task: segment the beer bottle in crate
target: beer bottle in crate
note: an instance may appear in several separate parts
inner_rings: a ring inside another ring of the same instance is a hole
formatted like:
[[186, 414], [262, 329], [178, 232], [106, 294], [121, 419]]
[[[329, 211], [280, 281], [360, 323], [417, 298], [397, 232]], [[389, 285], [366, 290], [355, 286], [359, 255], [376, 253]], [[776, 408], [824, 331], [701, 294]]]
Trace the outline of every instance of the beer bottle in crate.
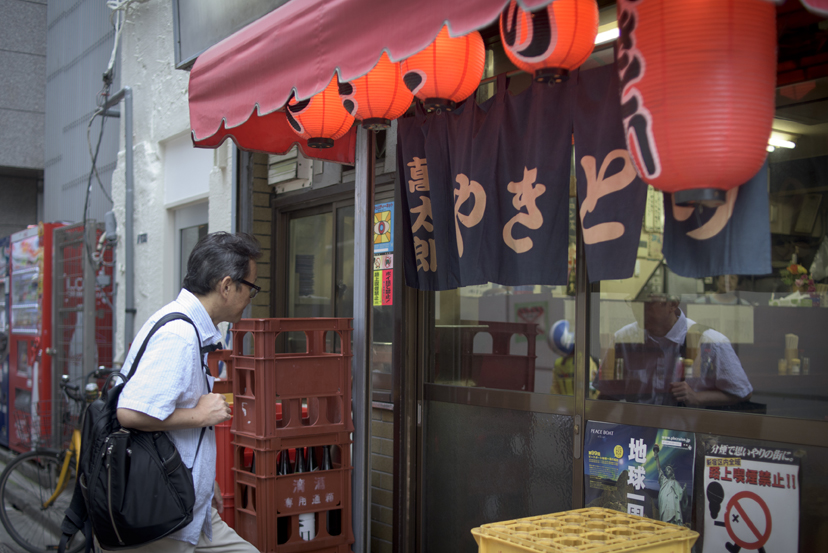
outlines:
[[[283, 544], [287, 542], [290, 532], [290, 526], [291, 516], [282, 516], [277, 519], [277, 544]], [[288, 449], [281, 450], [279, 464], [277, 470], [277, 475], [280, 476], [288, 475], [293, 473], [293, 469], [291, 465], [289, 451]]]
[[[326, 517], [326, 521], [327, 531], [329, 535], [334, 536], [340, 535], [341, 531], [341, 510], [328, 510]], [[331, 446], [323, 446], [323, 457], [321, 469], [324, 471], [333, 469], [331, 458], [330, 448]]]
[[[305, 541], [310, 541], [314, 539], [316, 534], [315, 517], [315, 513], [302, 513], [298, 515], [299, 523], [299, 536]], [[304, 473], [307, 469], [304, 458], [304, 448], [300, 447], [297, 447], [295, 457], [295, 473]]]

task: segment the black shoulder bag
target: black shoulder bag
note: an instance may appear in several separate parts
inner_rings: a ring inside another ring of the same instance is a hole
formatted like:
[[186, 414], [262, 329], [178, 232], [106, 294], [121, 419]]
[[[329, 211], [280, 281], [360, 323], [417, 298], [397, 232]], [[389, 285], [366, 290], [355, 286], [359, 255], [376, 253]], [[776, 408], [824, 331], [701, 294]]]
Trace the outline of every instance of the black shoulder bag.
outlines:
[[[81, 459], [74, 494], [61, 526], [62, 536], [59, 552], [63, 553], [66, 543], [79, 530], [85, 531], [87, 552], [92, 544], [89, 525], [102, 548], [109, 550], [134, 548], [155, 541], [183, 528], [193, 520], [195, 493], [191, 469], [186, 466], [166, 431], [146, 432], [121, 427], [116, 416], [118, 400], [123, 387], [134, 374], [151, 338], [160, 327], [173, 320], [185, 320], [195, 328], [193, 321], [182, 313], [172, 313], [163, 317], [154, 325], [141, 346], [126, 378], [120, 372], [111, 375], [125, 380], [110, 389], [108, 379], [102, 395], [88, 407], [83, 423]], [[202, 428], [195, 457], [198, 453], [206, 428]], [[196, 327], [201, 352], [201, 340]]]

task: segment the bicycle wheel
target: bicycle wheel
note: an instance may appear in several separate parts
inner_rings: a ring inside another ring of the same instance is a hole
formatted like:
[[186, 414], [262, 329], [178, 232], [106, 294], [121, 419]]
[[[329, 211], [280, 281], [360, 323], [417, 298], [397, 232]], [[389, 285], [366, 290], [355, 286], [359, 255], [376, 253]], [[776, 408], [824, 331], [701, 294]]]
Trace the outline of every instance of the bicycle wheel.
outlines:
[[[61, 537], [60, 526], [64, 516], [65, 509], [69, 506], [75, 487], [75, 462], [72, 460], [66, 485], [56, 499], [47, 507], [42, 506], [55, 492], [60, 474], [63, 457], [67, 452], [48, 449], [39, 449], [35, 451], [22, 454], [9, 463], [0, 476], [0, 520], [8, 533], [18, 544], [31, 553], [55, 553]], [[71, 553], [77, 553], [83, 549], [85, 542], [83, 534], [77, 533], [66, 549]]]

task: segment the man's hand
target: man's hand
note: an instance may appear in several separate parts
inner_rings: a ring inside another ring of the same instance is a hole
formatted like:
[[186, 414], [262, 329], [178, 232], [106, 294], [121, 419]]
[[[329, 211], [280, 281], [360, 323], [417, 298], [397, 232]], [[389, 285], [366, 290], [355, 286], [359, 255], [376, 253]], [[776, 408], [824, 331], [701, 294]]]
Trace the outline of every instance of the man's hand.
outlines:
[[215, 506], [219, 514], [223, 514], [223, 510], [224, 508], [223, 504], [223, 500], [220, 487], [217, 481], [214, 481], [214, 485], [213, 506]]
[[225, 422], [231, 419], [231, 409], [225, 398], [222, 394], [211, 393], [201, 396], [195, 409], [200, 413], [203, 421], [203, 426], [213, 426], [220, 423]]
[[123, 427], [150, 432], [159, 430], [164, 431], [188, 428], [196, 428], [213, 426], [231, 419], [231, 409], [224, 396], [220, 394], [210, 393], [201, 396], [195, 408], [176, 408], [171, 415], [164, 420], [160, 420], [144, 413], [127, 408], [117, 408], [117, 419]]
[[680, 382], [675, 382], [671, 383], [671, 392], [678, 402], [682, 402], [688, 406], [696, 406], [701, 405], [700, 399], [695, 391], [685, 380]]

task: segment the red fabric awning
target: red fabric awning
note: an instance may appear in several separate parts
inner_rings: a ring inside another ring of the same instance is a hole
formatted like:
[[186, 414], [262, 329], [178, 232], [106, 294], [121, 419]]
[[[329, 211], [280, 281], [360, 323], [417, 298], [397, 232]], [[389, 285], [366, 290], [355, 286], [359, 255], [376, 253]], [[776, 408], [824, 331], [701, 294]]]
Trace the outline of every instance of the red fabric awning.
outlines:
[[[297, 142], [309, 157], [349, 163], [354, 161], [355, 133], [353, 129], [330, 150], [312, 150], [290, 130], [283, 112], [279, 112], [293, 92], [300, 101], [323, 90], [336, 72], [342, 82], [365, 75], [376, 63], [384, 50], [393, 61], [399, 61], [427, 47], [446, 23], [453, 37], [487, 26], [496, 19], [510, 0], [293, 0], [222, 41], [199, 56], [190, 74], [189, 103], [193, 142], [196, 147], [216, 147], [229, 136], [243, 149], [282, 154]], [[527, 9], [538, 9], [554, 0], [518, 0]]]

